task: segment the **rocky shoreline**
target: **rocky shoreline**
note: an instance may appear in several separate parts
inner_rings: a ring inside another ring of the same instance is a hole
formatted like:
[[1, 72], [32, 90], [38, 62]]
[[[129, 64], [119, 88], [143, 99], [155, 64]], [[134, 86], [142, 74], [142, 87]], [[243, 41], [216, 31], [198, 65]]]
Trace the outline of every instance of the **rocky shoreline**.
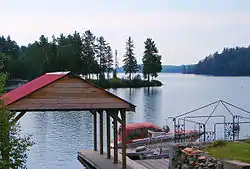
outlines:
[[168, 169], [223, 169], [225, 165], [230, 166], [229, 168], [249, 169], [250, 168], [250, 164], [236, 161], [220, 159], [217, 159], [211, 156], [208, 152], [204, 151], [208, 146], [213, 146], [214, 142], [198, 142], [196, 143], [172, 143], [170, 147], [169, 154], [169, 162], [170, 168]]

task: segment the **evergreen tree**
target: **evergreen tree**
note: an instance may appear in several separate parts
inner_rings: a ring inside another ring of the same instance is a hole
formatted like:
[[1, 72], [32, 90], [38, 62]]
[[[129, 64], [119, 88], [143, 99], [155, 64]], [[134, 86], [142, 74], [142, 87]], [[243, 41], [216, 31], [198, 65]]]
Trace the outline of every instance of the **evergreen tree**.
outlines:
[[113, 78], [117, 78], [117, 75], [118, 65], [119, 67], [118, 62], [118, 53], [116, 49], [115, 52], [115, 63], [113, 73]]
[[0, 52], [0, 68], [1, 72], [6, 72], [9, 70], [6, 70], [5, 63], [6, 65], [6, 60], [7, 62], [9, 58], [7, 57], [9, 56], [7, 56], [3, 53]]
[[113, 57], [112, 50], [110, 46], [107, 46], [106, 52], [107, 66], [107, 76], [109, 80], [110, 76], [110, 72], [114, 69], [112, 69], [113, 64], [114, 60], [113, 62]]
[[143, 59], [142, 58], [143, 64], [143, 72], [144, 78], [147, 78], [149, 82], [150, 80], [150, 74], [152, 77], [156, 77], [159, 75], [156, 73], [161, 72], [162, 68], [161, 63], [161, 57], [158, 53], [158, 50], [156, 46], [154, 41], [150, 38], [148, 38], [145, 43], [145, 49]]
[[49, 64], [50, 62], [48, 69], [49, 71], [54, 72], [52, 71], [57, 71], [59, 66], [57, 60], [58, 62], [57, 54], [58, 50], [57, 49], [57, 42], [55, 37], [53, 34], [52, 38], [52, 42], [50, 42], [49, 49], [50, 53]]
[[105, 79], [105, 73], [107, 69], [107, 48], [108, 44], [102, 36], [97, 39], [96, 52], [97, 56], [99, 59], [100, 76], [100, 79]]
[[25, 72], [23, 58], [22, 59], [20, 53], [20, 49], [19, 47], [15, 41], [11, 40], [11, 37], [9, 36], [6, 38], [2, 36], [1, 38], [0, 36], [0, 53], [4, 53], [8, 58], [5, 63], [5, 71], [6, 69], [9, 73], [9, 76], [12, 78], [22, 78], [22, 75], [26, 73]]
[[49, 63], [49, 55], [48, 57], [49, 53], [49, 45], [48, 38], [43, 35], [41, 35], [40, 39], [39, 37], [38, 47], [40, 48], [40, 52], [42, 56], [44, 61], [42, 62], [46, 65], [50, 64]]
[[131, 37], [129, 37], [127, 42], [126, 43], [126, 52], [124, 56], [125, 57], [123, 61], [124, 63], [123, 69], [125, 70], [125, 74], [129, 74], [129, 79], [131, 80], [132, 76], [131, 78], [132, 73], [136, 73], [138, 71], [138, 67], [134, 52], [134, 45], [132, 40]]
[[92, 34], [90, 30], [86, 30], [83, 36], [83, 43], [82, 50], [83, 48], [82, 58], [81, 58], [83, 61], [83, 74], [87, 74], [96, 73], [96, 69], [97, 63], [95, 56], [95, 39], [96, 39], [94, 35]]
[[71, 54], [69, 62], [70, 63], [69, 70], [73, 72], [73, 73], [80, 74], [82, 71], [82, 64], [81, 59], [83, 51], [82, 46], [83, 44], [82, 39], [80, 35], [80, 33], [75, 31], [72, 37], [70, 34], [68, 37], [69, 43], [68, 41], [70, 47], [72, 48], [69, 48]]
[[220, 53], [216, 52], [213, 54], [211, 54], [204, 59], [200, 61], [196, 64], [189, 67], [188, 73], [203, 74], [219, 76], [250, 76], [250, 46], [246, 48], [244, 47], [228, 48], [224, 48], [224, 50]]

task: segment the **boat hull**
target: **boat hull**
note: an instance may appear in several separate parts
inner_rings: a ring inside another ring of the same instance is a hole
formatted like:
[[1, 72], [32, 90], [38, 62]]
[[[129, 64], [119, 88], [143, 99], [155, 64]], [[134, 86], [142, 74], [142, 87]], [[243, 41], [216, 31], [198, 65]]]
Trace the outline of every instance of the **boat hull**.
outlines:
[[[131, 143], [127, 143], [126, 146], [128, 148], [132, 148], [136, 147], [141, 146], [152, 144], [162, 143], [167, 142], [174, 142], [174, 134], [165, 134], [167, 135], [163, 135], [155, 137], [141, 139], [137, 140], [133, 140]], [[202, 134], [203, 133], [194, 132], [190, 134], [179, 134], [181, 135], [176, 134], [176, 137], [178, 137], [178, 139], [182, 139], [187, 141], [190, 142], [194, 142], [198, 140], [196, 139], [199, 139]], [[120, 143], [118, 143], [118, 148], [121, 148], [122, 144]], [[114, 148], [114, 144], [112, 142], [111, 144], [111, 148]]]

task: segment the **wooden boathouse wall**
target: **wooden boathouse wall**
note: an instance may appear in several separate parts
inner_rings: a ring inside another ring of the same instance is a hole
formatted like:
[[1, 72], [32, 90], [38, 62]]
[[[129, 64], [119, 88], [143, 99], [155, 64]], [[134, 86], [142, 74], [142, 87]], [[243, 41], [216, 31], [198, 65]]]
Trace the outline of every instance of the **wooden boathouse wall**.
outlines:
[[126, 131], [126, 111], [135, 111], [135, 105], [132, 104], [87, 81], [78, 76], [74, 75], [69, 72], [57, 72], [55, 73], [47, 73], [1, 96], [2, 101], [3, 100], [9, 111], [15, 111], [19, 113], [11, 123], [11, 125], [18, 121], [26, 112], [33, 111], [75, 111], [73, 110], [82, 111], [89, 111], [93, 115], [94, 145], [93, 150], [97, 152], [97, 114], [99, 114], [99, 140], [100, 154], [104, 155], [103, 149], [104, 145], [103, 132], [103, 116], [106, 112], [107, 152], [107, 159], [111, 159], [111, 150], [110, 145], [111, 129], [110, 120], [112, 117], [114, 128], [113, 127], [114, 136], [113, 163], [118, 164], [118, 136], [117, 132], [118, 122], [122, 125], [122, 168], [126, 169], [126, 139], [125, 135]]
[[76, 76], [66, 76], [28, 95], [24, 98], [15, 102], [7, 107], [10, 110], [23, 110], [27, 111], [38, 110], [79, 110], [100, 109], [119, 109], [123, 108], [131, 111], [134, 107], [129, 104], [107, 92], [103, 89], [99, 88], [80, 78]]

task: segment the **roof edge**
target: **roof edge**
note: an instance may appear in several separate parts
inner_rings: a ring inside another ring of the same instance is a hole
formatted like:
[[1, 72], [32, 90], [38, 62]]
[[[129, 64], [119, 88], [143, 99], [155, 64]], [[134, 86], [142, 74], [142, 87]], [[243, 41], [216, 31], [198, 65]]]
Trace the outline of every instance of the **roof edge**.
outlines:
[[[7, 104], [3, 104], [6, 106], [8, 106], [14, 103], [27, 96], [28, 96], [33, 93], [41, 89], [42, 88], [43, 88], [49, 85], [62, 78], [70, 74], [70, 72], [66, 73], [64, 73], [64, 75], [53, 81], [51, 81], [51, 82], [44, 85], [40, 87], [28, 94], [23, 96], [12, 102]], [[1, 98], [4, 102], [4, 99], [7, 99], [3, 97], [5, 96], [4, 95], [8, 93], [5, 93], [5, 94], [1, 96]], [[36, 79], [38, 78], [36, 78], [32, 80], [24, 84], [24, 85], [30, 82]], [[48, 73], [43, 74], [42, 76], [46, 74], [50, 74]], [[19, 88], [19, 87], [17, 88], [13, 90], [15, 90]], [[53, 74], [53, 72], [50, 73]], [[21, 86], [20, 87], [22, 87], [23, 85]]]
[[124, 99], [123, 99], [120, 97], [108, 91], [103, 88], [102, 88], [99, 86], [98, 86], [95, 84], [85, 79], [78, 75], [71, 73], [69, 74], [76, 77], [77, 77], [93, 86], [103, 91], [107, 92], [107, 94], [108, 94], [119, 99], [120, 100], [125, 102], [131, 106], [129, 109], [129, 111], [131, 111], [135, 112], [135, 108], [137, 106], [129, 102]]

